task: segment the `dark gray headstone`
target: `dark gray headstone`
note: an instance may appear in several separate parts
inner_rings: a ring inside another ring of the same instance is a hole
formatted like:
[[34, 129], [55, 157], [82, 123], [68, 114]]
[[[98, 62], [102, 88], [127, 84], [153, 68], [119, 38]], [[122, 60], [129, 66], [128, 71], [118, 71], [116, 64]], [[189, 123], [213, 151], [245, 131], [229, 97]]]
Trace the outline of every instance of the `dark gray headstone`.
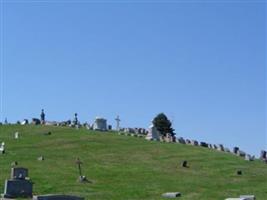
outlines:
[[177, 141], [176, 139], [177, 142], [181, 144], [185, 144], [186, 143], [184, 139], [185, 138], [179, 137]]
[[189, 166], [187, 164], [189, 163], [187, 161], [183, 161], [181, 164], [182, 167], [187, 168]]
[[194, 146], [198, 146], [198, 141], [194, 140], [191, 140], [191, 144]]
[[32, 124], [37, 125], [41, 124], [41, 120], [37, 118], [32, 118]]
[[67, 195], [51, 194], [47, 195], [43, 195], [35, 196], [34, 195], [33, 200], [84, 200], [84, 198], [75, 196]]
[[267, 159], [267, 152], [263, 150], [261, 152], [260, 159], [265, 160]]
[[233, 149], [233, 153], [236, 154], [238, 153], [239, 149], [239, 147], [234, 147]]
[[237, 155], [241, 157], [245, 157], [246, 155], [246, 153], [244, 151], [238, 150]]
[[15, 198], [24, 197], [22, 198], [32, 197], [32, 184], [30, 181], [26, 180], [6, 180], [5, 184], [4, 197], [5, 198]]
[[219, 144], [217, 150], [221, 151], [225, 151], [224, 148], [225, 147], [221, 144]]
[[207, 148], [208, 148], [208, 144], [205, 142], [200, 142], [200, 146]]
[[19, 179], [24, 180], [27, 176], [28, 178], [28, 169], [19, 167], [13, 167], [15, 168], [11, 168], [11, 179]]
[[237, 173], [237, 175], [242, 175], [242, 171], [240, 170], [238, 170]]

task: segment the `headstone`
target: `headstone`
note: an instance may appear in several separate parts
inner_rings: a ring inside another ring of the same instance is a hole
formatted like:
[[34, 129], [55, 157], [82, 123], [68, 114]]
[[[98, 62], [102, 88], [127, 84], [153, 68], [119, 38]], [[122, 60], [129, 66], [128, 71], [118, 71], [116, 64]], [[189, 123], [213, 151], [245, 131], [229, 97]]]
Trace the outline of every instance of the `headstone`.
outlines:
[[43, 133], [43, 135], [47, 135], [47, 136], [52, 134], [50, 131], [48, 132]]
[[5, 154], [5, 143], [3, 141], [0, 146], [0, 154]]
[[102, 131], [106, 131], [107, 129], [107, 120], [105, 119], [100, 117], [96, 117], [95, 121], [93, 125], [93, 129], [95, 130]]
[[237, 173], [237, 175], [242, 175], [242, 171], [240, 170], [238, 170]]
[[183, 161], [181, 165], [182, 167], [187, 168], [188, 168], [188, 167], [187, 163], [188, 165], [187, 161]]
[[153, 122], [151, 126], [150, 124], [148, 135], [147, 133], [146, 140], [154, 140], [158, 141], [160, 140], [160, 136], [159, 132], [155, 126], [153, 124]]
[[181, 193], [179, 192], [170, 192], [162, 194], [162, 197], [167, 198], [174, 198], [181, 197]]
[[29, 124], [29, 123], [28, 119], [24, 119], [21, 123], [21, 125], [25, 125]]
[[41, 156], [36, 159], [39, 161], [44, 161], [44, 156]]
[[32, 189], [33, 185], [31, 181], [29, 181], [28, 174], [28, 169], [24, 168], [15, 167], [11, 169], [11, 179], [5, 181], [5, 188], [3, 196], [5, 198], [25, 198], [32, 197]]
[[15, 168], [11, 168], [11, 179], [20, 179], [24, 180], [27, 176], [28, 178], [28, 169], [20, 167], [13, 167]]
[[186, 139], [185, 142], [187, 144], [191, 144], [191, 141], [188, 139]]
[[47, 195], [43, 195], [35, 196], [34, 195], [33, 200], [84, 200], [84, 198], [70, 195], [66, 195], [54, 194], [51, 194]]
[[14, 137], [15, 139], [19, 139], [19, 132], [15, 132]]
[[18, 165], [18, 163], [19, 162], [15, 161], [11, 163], [11, 166], [14, 167]]
[[262, 160], [266, 160], [267, 158], [267, 152], [264, 150], [262, 150], [260, 156], [261, 161]]
[[36, 118], [32, 118], [32, 123], [33, 125], [37, 125], [41, 124], [41, 121], [40, 120]]
[[87, 130], [91, 130], [91, 128], [90, 124], [86, 124], [86, 126], [85, 126]]
[[194, 146], [198, 146], [198, 142], [195, 140], [191, 140], [191, 144]]
[[59, 126], [62, 124], [57, 122], [58, 121], [46, 121], [42, 122], [41, 120], [41, 125], [43, 123], [48, 126]]
[[243, 198], [226, 198], [228, 199], [224, 199], [227, 200], [247, 200]]
[[254, 161], [255, 159], [255, 157], [250, 155], [251, 154], [246, 154], [245, 156], [245, 160], [248, 161]]
[[164, 136], [164, 141], [170, 143], [171, 141], [172, 143], [174, 139], [172, 138], [174, 138], [171, 133], [167, 133], [165, 137]]
[[236, 154], [238, 153], [239, 149], [239, 147], [234, 147], [233, 149], [233, 153]]
[[219, 144], [217, 150], [220, 151], [224, 151], [224, 146], [221, 144]]
[[176, 141], [181, 144], [185, 144], [186, 143], [184, 139], [185, 138], [179, 137]]
[[208, 148], [208, 144], [205, 142], [200, 142], [200, 146], [203, 147]]
[[237, 155], [241, 157], [245, 157], [246, 155], [246, 153], [244, 151], [238, 150]]

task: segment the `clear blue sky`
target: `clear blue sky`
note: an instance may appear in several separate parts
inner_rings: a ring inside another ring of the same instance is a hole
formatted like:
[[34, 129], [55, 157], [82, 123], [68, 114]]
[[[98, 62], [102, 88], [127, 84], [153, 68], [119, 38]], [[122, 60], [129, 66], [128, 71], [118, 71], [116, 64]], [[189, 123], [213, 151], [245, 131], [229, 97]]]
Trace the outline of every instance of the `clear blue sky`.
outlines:
[[1, 81], [3, 85], [3, 106], [1, 117], [13, 122], [26, 118], [39, 117], [41, 109], [45, 109], [48, 120], [68, 120], [77, 112], [81, 121], [87, 121], [91, 123], [96, 116], [106, 117], [110, 124], [115, 124], [114, 118], [119, 114], [124, 127], [148, 127], [153, 117], [160, 112], [165, 113], [173, 120], [177, 135], [184, 137], [217, 144], [221, 143], [229, 147], [236, 145], [248, 152], [258, 155], [261, 149], [267, 149], [266, 124], [266, 5], [263, 1], [222, 1], [215, 3], [202, 3], [205, 1], [195, 1], [191, 3], [175, 1], [163, 3], [149, 1], [136, 3], [123, 3], [119, 1], [107, 1], [100, 3], [86, 1], [80, 2], [60, 1], [56, 3], [31, 1], [11, 1], [2, 1], [2, 60], [3, 72]]

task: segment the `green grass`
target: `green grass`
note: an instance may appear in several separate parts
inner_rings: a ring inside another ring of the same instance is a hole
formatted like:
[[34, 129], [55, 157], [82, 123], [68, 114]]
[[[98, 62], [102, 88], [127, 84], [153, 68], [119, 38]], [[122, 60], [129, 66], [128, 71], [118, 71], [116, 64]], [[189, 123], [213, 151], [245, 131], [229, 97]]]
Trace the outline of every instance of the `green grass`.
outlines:
[[[178, 191], [182, 193], [181, 200], [222, 200], [228, 197], [237, 197], [242, 194], [255, 194], [258, 200], [267, 200], [267, 165], [259, 161], [249, 162], [233, 155], [204, 148], [177, 144], [171, 144], [145, 141], [144, 139], [126, 136], [121, 136], [114, 133], [105, 133], [90, 131], [83, 129], [78, 130], [64, 127], [32, 126], [24, 126], [13, 125], [9, 126], [0, 126], [0, 141], [6, 141], [6, 154], [0, 156], [0, 190], [4, 191], [4, 180], [9, 178], [12, 161], [18, 161], [19, 165], [29, 169], [29, 175], [34, 183], [34, 194], [62, 193], [82, 196], [89, 200], [156, 200], [161, 199], [161, 193]], [[77, 181], [78, 171], [75, 161], [78, 156], [83, 162], [82, 169], [83, 173], [93, 183], [82, 184]], [[185, 159], [189, 162], [190, 168], [185, 169], [180, 167], [180, 163]], [[20, 140], [14, 140], [14, 134], [17, 130], [20, 134]], [[236, 171], [240, 169], [244, 172], [242, 176], [237, 176]], [[37, 157], [42, 156], [46, 157], [44, 161], [37, 161]], [[49, 136], [41, 134], [49, 131], [53, 133]]]

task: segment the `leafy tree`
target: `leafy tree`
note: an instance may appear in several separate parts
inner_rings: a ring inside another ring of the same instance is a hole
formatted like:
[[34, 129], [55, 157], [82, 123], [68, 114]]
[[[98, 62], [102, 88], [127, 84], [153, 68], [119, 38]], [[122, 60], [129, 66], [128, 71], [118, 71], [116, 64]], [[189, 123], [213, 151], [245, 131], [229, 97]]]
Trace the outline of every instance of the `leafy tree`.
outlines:
[[172, 135], [170, 136], [174, 136], [174, 129], [172, 128], [172, 124], [171, 122], [164, 113], [162, 113], [158, 114], [153, 120], [153, 123], [154, 125], [160, 133], [162, 136], [166, 136], [168, 133]]

